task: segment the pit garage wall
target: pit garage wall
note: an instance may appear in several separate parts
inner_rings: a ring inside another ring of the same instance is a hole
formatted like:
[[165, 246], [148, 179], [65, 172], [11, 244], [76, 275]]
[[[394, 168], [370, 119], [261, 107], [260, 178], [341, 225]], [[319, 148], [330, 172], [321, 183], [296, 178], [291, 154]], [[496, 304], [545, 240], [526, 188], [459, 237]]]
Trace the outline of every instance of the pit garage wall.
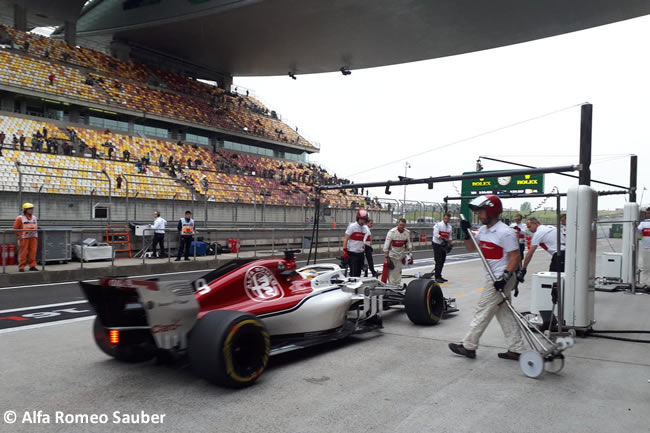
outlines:
[[[313, 222], [314, 207], [279, 206], [265, 206], [261, 203], [257, 205], [207, 202], [207, 220], [211, 223], [289, 223], [298, 223]], [[107, 197], [97, 197], [70, 195], [23, 193], [22, 202], [32, 202], [36, 206], [35, 215], [41, 220], [75, 226], [105, 224], [107, 220], [97, 219], [91, 220], [92, 206], [99, 204], [108, 204]], [[129, 214], [128, 221], [153, 221], [153, 210], [159, 210], [164, 218], [169, 221], [181, 218], [186, 210], [191, 210], [196, 221], [200, 223], [206, 221], [206, 205], [204, 200], [200, 199], [194, 202], [178, 200], [156, 200], [137, 198], [128, 200]], [[0, 192], [0, 221], [8, 222], [16, 218], [20, 211], [17, 192]], [[330, 226], [335, 221], [337, 225], [346, 224], [354, 220], [356, 209], [330, 209], [329, 215], [325, 215], [323, 224]], [[126, 218], [126, 200], [122, 198], [112, 198], [112, 223], [123, 222]], [[372, 211], [372, 216], [377, 224], [391, 223], [392, 217], [389, 211]]]

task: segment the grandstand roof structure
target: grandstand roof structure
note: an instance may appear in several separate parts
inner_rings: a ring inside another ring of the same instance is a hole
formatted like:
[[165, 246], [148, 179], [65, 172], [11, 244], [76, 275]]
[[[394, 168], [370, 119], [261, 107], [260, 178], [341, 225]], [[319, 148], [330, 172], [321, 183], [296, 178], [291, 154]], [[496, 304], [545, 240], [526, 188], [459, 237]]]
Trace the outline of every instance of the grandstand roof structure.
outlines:
[[260, 76], [330, 72], [341, 68], [360, 69], [449, 56], [514, 44], [585, 29], [650, 14], [650, 3], [646, 0], [548, 0], [536, 2], [515, 0], [469, 1], [447, 0], [271, 0], [188, 0], [171, 2], [159, 0], [93, 0], [83, 7], [85, 0], [36, 0], [27, 2], [32, 9], [51, 8], [55, 2], [59, 14], [72, 14], [75, 7], [81, 11], [76, 24], [79, 37], [106, 37], [169, 54], [222, 73], [237, 76]]

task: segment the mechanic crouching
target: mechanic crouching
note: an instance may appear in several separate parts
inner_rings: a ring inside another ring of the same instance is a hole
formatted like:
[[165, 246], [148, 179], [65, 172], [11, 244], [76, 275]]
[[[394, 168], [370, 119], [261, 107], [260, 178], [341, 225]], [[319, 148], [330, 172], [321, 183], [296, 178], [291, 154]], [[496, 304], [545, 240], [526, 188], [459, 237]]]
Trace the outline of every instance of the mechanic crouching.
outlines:
[[365, 250], [365, 240], [370, 236], [370, 232], [366, 224], [367, 224], [369, 217], [367, 210], [361, 208], [357, 213], [356, 222], [350, 223], [346, 230], [343, 242], [343, 261], [348, 263], [349, 267], [349, 276], [354, 277], [360, 277], [364, 262]]
[[385, 254], [385, 258], [391, 262], [392, 266], [389, 264], [389, 271], [387, 283], [391, 285], [401, 285], [401, 281], [402, 265], [405, 264], [407, 254], [412, 252], [412, 246], [410, 238], [410, 231], [406, 229], [406, 220], [402, 218], [398, 221], [398, 226], [393, 228], [388, 233], [383, 248]]

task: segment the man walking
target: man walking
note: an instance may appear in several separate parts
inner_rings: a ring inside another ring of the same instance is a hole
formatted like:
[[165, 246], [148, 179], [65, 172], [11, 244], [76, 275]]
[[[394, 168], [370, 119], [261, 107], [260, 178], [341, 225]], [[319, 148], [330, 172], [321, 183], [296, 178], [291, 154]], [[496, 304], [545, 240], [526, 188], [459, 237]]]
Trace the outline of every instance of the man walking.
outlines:
[[[449, 347], [452, 352], [471, 358], [475, 358], [480, 338], [495, 314], [508, 343], [508, 351], [498, 354], [498, 358], [505, 359], [518, 360], [520, 353], [525, 349], [520, 328], [499, 291], [504, 293], [508, 299], [517, 282], [517, 278], [515, 274], [520, 262], [518, 240], [513, 230], [498, 219], [502, 209], [501, 200], [495, 195], [477, 197], [470, 202], [469, 206], [472, 211], [476, 212], [482, 225], [479, 229], [476, 240], [490, 268], [497, 280], [493, 281], [488, 274], [475, 312], [469, 330], [461, 343], [450, 343]], [[465, 240], [465, 246], [469, 252], [476, 250], [468, 232], [471, 228], [469, 221], [463, 220], [461, 226]]]
[[38, 230], [37, 219], [33, 214], [34, 205], [26, 202], [22, 205], [23, 214], [17, 217], [14, 223], [13, 227], [19, 242], [19, 272], [24, 272], [27, 263], [29, 263], [29, 271], [38, 271], [36, 264], [36, 256], [38, 244]]
[[[155, 218], [151, 227], [154, 231], [152, 243], [152, 258], [159, 258], [165, 256], [164, 243], [165, 230], [167, 221], [161, 217], [159, 211], [154, 211], [154, 218]], [[160, 255], [157, 254], [157, 246], [160, 246]]]
[[195, 232], [195, 223], [192, 217], [191, 211], [187, 210], [185, 214], [185, 217], [180, 219], [177, 227], [180, 237], [176, 260], [174, 261], [180, 261], [181, 254], [184, 254], [185, 261], [189, 261], [189, 254], [190, 248]]
[[543, 225], [535, 218], [529, 218], [527, 221], [527, 228], [533, 235], [531, 242], [531, 246], [524, 259], [521, 273], [525, 275], [527, 267], [531, 260], [538, 246], [540, 246], [550, 254], [552, 258], [549, 268], [550, 272], [564, 272], [564, 245], [560, 245], [560, 249], [558, 252], [557, 243], [557, 227], [549, 225]]
[[364, 261], [365, 246], [364, 239], [371, 234], [366, 224], [369, 218], [367, 210], [363, 209], [359, 209], [356, 216], [356, 221], [349, 224], [346, 230], [343, 242], [343, 260], [348, 262], [349, 266], [349, 275], [352, 277], [360, 277]]
[[410, 231], [406, 229], [406, 219], [402, 218], [398, 220], [398, 225], [390, 230], [387, 235], [383, 246], [383, 250], [385, 254], [385, 258], [391, 261], [393, 266], [389, 271], [387, 283], [393, 285], [401, 285], [401, 279], [402, 267], [406, 260], [406, 255], [412, 251], [412, 246], [410, 238]]
[[449, 213], [445, 213], [442, 220], [434, 225], [433, 232], [432, 242], [435, 264], [434, 273], [435, 281], [439, 283], [447, 282], [448, 280], [442, 277], [442, 271], [446, 258], [447, 253], [450, 249], [452, 238], [452, 228], [449, 223], [451, 216]]

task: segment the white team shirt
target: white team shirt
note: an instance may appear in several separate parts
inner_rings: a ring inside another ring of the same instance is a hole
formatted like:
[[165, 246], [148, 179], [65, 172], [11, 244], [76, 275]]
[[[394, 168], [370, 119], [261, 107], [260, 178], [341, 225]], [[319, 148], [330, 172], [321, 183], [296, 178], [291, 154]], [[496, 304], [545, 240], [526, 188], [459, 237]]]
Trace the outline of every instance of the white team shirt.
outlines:
[[[508, 254], [513, 251], [519, 251], [518, 241], [515, 232], [502, 221], [499, 221], [489, 228], [485, 225], [481, 226], [475, 238], [479, 244], [480, 248], [496, 278], [502, 277], [509, 261]], [[489, 273], [485, 275], [489, 279]]]
[[[540, 246], [552, 255], [557, 252], [557, 229], [555, 226], [545, 225], [540, 225], [537, 229], [532, 238], [531, 242], [531, 246]], [[565, 248], [564, 244], [561, 244], [561, 250], [564, 250]]]
[[364, 246], [366, 237], [370, 235], [370, 231], [366, 225], [360, 225], [356, 222], [354, 222], [349, 224], [346, 230], [345, 234], [350, 236], [347, 245], [348, 251], [356, 253], [362, 253], [366, 250]]
[[527, 227], [525, 223], [522, 221], [522, 222], [517, 224], [516, 222], [511, 223], [509, 227], [513, 228], [520, 244], [525, 244], [526, 240]]
[[368, 232], [363, 241], [365, 246], [369, 246], [370, 247], [372, 246], [371, 237], [371, 230], [366, 225], [365, 227], [369, 230], [367, 230]]
[[641, 222], [638, 227], [639, 232], [642, 234], [642, 238], [640, 244], [641, 248], [648, 249], [650, 249], [650, 219], [648, 219]]
[[407, 252], [412, 250], [412, 246], [410, 238], [410, 231], [407, 229], [400, 233], [397, 227], [393, 227], [387, 234], [383, 247], [384, 253], [388, 253], [389, 257], [400, 260], [404, 257]]
[[566, 240], [567, 232], [566, 225], [561, 225], [560, 227], [560, 231], [561, 249], [564, 250], [565, 250], [566, 246]]
[[154, 229], [154, 233], [164, 234], [167, 221], [161, 217], [157, 217], [154, 221], [151, 227]]
[[444, 221], [440, 221], [433, 226], [433, 231], [432, 242], [438, 244], [442, 244], [443, 240], [450, 242], [452, 239], [452, 226], [449, 224], [445, 224]]

